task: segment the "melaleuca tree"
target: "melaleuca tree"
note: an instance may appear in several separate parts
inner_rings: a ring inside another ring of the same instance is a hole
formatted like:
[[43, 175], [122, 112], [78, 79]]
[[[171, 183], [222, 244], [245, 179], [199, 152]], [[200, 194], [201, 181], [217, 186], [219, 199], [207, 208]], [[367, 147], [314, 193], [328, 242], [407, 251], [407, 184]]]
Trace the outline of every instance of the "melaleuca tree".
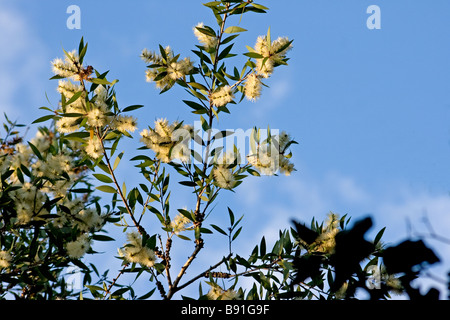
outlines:
[[84, 283], [90, 283], [92, 269], [84, 264], [81, 259], [85, 253], [93, 252], [90, 245], [93, 240], [101, 240], [108, 236], [100, 234], [103, 226], [110, 219], [110, 213], [100, 208], [97, 197], [93, 196], [93, 188], [86, 178], [87, 168], [77, 143], [60, 139], [59, 133], [45, 128], [40, 128], [35, 137], [26, 144], [16, 128], [23, 126], [11, 121], [5, 116], [6, 120], [4, 124], [5, 134], [0, 140], [0, 258], [0, 292], [2, 296], [12, 295], [17, 298], [34, 299], [64, 299], [69, 297], [78, 296], [80, 292], [75, 293], [66, 286], [64, 275], [67, 267], [76, 266], [84, 275]]
[[[169, 46], [160, 45], [152, 50], [143, 49], [141, 57], [146, 64], [146, 79], [164, 94], [176, 85], [186, 90], [179, 106], [198, 116], [198, 125], [167, 121], [162, 117], [153, 123], [145, 123], [146, 119], [139, 119], [141, 147], [131, 158], [144, 183], [121, 181], [118, 177], [124, 152], [116, 151], [124, 139], [130, 139], [138, 128], [138, 120], [131, 114], [143, 105], [119, 106], [116, 97], [117, 80], [108, 79], [108, 72], [103, 72], [86, 63], [87, 44], [81, 39], [78, 50], [64, 51], [64, 57], [51, 61], [61, 99], [57, 109], [43, 108], [51, 113], [38, 119], [34, 123], [52, 121], [48, 128], [42, 126], [34, 139], [25, 144], [9, 119], [2, 141], [0, 164], [1, 173], [0, 278], [2, 293], [24, 298], [63, 299], [78, 296], [100, 299], [145, 299], [153, 297], [156, 291], [162, 299], [171, 299], [185, 288], [200, 282], [198, 299], [274, 299], [321, 298], [336, 299], [354, 296], [355, 289], [370, 275], [369, 266], [382, 265], [379, 260], [381, 231], [373, 242], [363, 240], [364, 229], [352, 238], [363, 247], [347, 274], [340, 258], [348, 253], [339, 242], [348, 240], [348, 231], [344, 230], [348, 220], [332, 215], [324, 225], [313, 221], [310, 229], [298, 223], [288, 230], [280, 231], [280, 238], [269, 251], [264, 237], [248, 258], [233, 251], [232, 244], [242, 231], [242, 215], [238, 219], [232, 209], [228, 207], [229, 226], [208, 224], [208, 218], [218, 197], [225, 192], [239, 192], [238, 186], [249, 176], [289, 174], [295, 171], [290, 147], [297, 142], [285, 132], [253, 128], [249, 136], [250, 151], [246, 154], [236, 145], [225, 147], [225, 141], [233, 132], [217, 129], [219, 118], [235, 113], [233, 106], [245, 99], [256, 101], [261, 97], [262, 90], [277, 67], [287, 65], [289, 51], [293, 41], [285, 37], [273, 39], [270, 32], [256, 38], [253, 46], [236, 45], [239, 34], [248, 30], [235, 25], [249, 13], [265, 13], [268, 8], [250, 1], [235, 0], [204, 3], [215, 17], [217, 25], [198, 24], [192, 29], [198, 40], [191, 57], [182, 57]], [[127, 241], [118, 251], [122, 266], [110, 279], [106, 273], [100, 276], [95, 265], [82, 263], [85, 254], [95, 253], [91, 248], [92, 242], [114, 240], [102, 233], [105, 225], [113, 223], [126, 234]], [[227, 238], [229, 250], [220, 261], [212, 261], [199, 273], [186, 279], [186, 272], [201, 253], [205, 243], [205, 233]], [[85, 273], [81, 295], [66, 289], [63, 270], [72, 265], [78, 266]], [[194, 205], [190, 208], [175, 208], [170, 197], [174, 179], [192, 196]], [[177, 271], [171, 264], [175, 258], [172, 248], [174, 236], [186, 241], [178, 244], [190, 252]], [[120, 285], [121, 275], [132, 274], [148, 288], [145, 294], [137, 297], [131, 285]], [[384, 273], [386, 289], [379, 297], [386, 298], [390, 289], [401, 289], [395, 279]], [[254, 278], [254, 286], [247, 288], [240, 286], [242, 277]], [[236, 57], [245, 58], [241, 65], [234, 64]], [[97, 277], [95, 284], [92, 278], [93, 272]]]

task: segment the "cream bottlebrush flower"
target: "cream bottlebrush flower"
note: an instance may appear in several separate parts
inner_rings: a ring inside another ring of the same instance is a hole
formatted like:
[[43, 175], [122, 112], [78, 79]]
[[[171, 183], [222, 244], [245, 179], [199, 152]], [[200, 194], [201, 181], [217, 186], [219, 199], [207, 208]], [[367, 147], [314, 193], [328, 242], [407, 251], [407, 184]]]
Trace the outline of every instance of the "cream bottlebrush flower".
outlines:
[[12, 260], [12, 257], [10, 253], [6, 251], [0, 251], [0, 268], [7, 268], [9, 267]]
[[118, 115], [114, 120], [112, 124], [112, 128], [121, 132], [134, 132], [137, 128], [137, 119], [131, 116], [126, 116]]
[[247, 158], [250, 164], [258, 170], [261, 174], [266, 175], [274, 175], [277, 170], [279, 169], [279, 165], [280, 155], [277, 149], [274, 144], [270, 143], [265, 143], [267, 144], [258, 145], [257, 149], [256, 154], [250, 154]]
[[[37, 131], [36, 135], [35, 136], [31, 141], [32, 144], [42, 153], [43, 153], [48, 150], [48, 149], [50, 145], [50, 138], [48, 135], [44, 135], [41, 131]], [[2, 171], [0, 171], [0, 172], [4, 172]]]
[[88, 234], [84, 234], [80, 236], [74, 241], [68, 242], [66, 246], [67, 254], [68, 252], [69, 257], [76, 259], [80, 258], [89, 250], [90, 246], [90, 240]]
[[78, 227], [79, 231], [97, 231], [101, 229], [104, 223], [104, 220], [102, 216], [98, 214], [96, 210], [88, 208], [89, 209], [83, 209], [78, 212], [75, 216], [76, 218], [75, 222]]
[[155, 123], [155, 129], [144, 130], [140, 133], [142, 142], [156, 153], [157, 158], [166, 163], [176, 159], [187, 162], [190, 158], [190, 151], [188, 147], [188, 137], [190, 140], [192, 129], [192, 127], [187, 125], [180, 127], [178, 122], [174, 122], [173, 124], [169, 124], [167, 119], [158, 119]]
[[234, 164], [235, 162], [238, 163], [239, 163], [240, 159], [240, 157], [239, 153], [234, 153], [236, 152], [230, 150], [226, 152], [215, 162], [220, 166], [224, 166], [227, 167]]
[[216, 284], [212, 285], [210, 290], [207, 295], [208, 300], [237, 300], [239, 296], [237, 292], [231, 289], [227, 290], [222, 289], [219, 285]]
[[322, 232], [317, 239], [315, 243], [316, 245], [316, 250], [321, 252], [328, 253], [333, 253], [336, 244], [335, 239], [336, 234], [340, 231], [339, 226], [339, 216], [333, 213], [329, 213], [325, 226], [322, 228]]
[[[162, 90], [173, 85], [177, 79], [183, 78], [187, 75], [190, 74], [193, 68], [193, 63], [188, 57], [180, 61], [174, 61], [174, 53], [168, 45], [164, 50], [165, 51], [166, 59], [165, 59], [158, 53], [152, 52], [146, 49], [143, 50], [140, 57], [146, 62], [151, 64], [146, 71], [146, 82], [155, 82], [157, 88]], [[162, 73], [166, 71], [166, 75], [156, 81], [154, 79]]]
[[61, 200], [63, 201], [62, 205], [70, 210], [70, 214], [64, 211], [59, 212], [59, 217], [52, 220], [52, 223], [56, 226], [60, 228], [64, 226], [64, 224], [68, 223], [69, 222], [75, 224], [79, 223], [78, 218], [74, 218], [78, 215], [72, 213], [72, 212], [77, 213], [81, 211], [85, 206], [84, 200], [80, 198], [76, 198], [72, 200], [69, 200], [66, 196], [65, 198]]
[[156, 257], [154, 251], [147, 247], [142, 247], [142, 239], [140, 235], [136, 232], [132, 232], [127, 234], [128, 243], [124, 247], [123, 249], [119, 249], [119, 255], [123, 256], [126, 261], [133, 263], [138, 263], [144, 266], [153, 267], [156, 261]]
[[62, 173], [71, 171], [73, 167], [72, 164], [72, 159], [68, 155], [60, 154], [55, 155], [49, 154], [45, 160], [38, 160], [32, 165], [33, 173], [38, 177], [45, 177], [51, 179], [59, 179]]
[[200, 21], [193, 29], [193, 31], [199, 42], [204, 45], [205, 49], [207, 50], [216, 48], [218, 41], [217, 37], [213, 37], [205, 34], [199, 31], [197, 28], [204, 28], [204, 23]]
[[[160, 54], [149, 50], [145, 48], [142, 52], [141, 55], [141, 59], [145, 61], [146, 63], [162, 65], [164, 63], [163, 58]], [[164, 48], [164, 50], [168, 60], [172, 59], [173, 57], [173, 52], [169, 45]]]
[[294, 171], [295, 171], [294, 164], [290, 163], [288, 157], [284, 154], [287, 148], [290, 144], [295, 143], [287, 133], [283, 131], [280, 135], [272, 136], [271, 141], [262, 144], [257, 146], [256, 154], [251, 154], [247, 156], [248, 162], [257, 169], [264, 175], [274, 175], [278, 170], [288, 176]]
[[108, 92], [106, 88], [102, 85], [98, 85], [94, 91], [97, 97], [96, 96], [96, 100], [103, 101], [103, 102], [107, 100], [108, 94]]
[[236, 182], [233, 174], [231, 170], [224, 166], [219, 165], [219, 166], [214, 169], [213, 172], [215, 184], [219, 187], [225, 189], [231, 189], [235, 186]]
[[234, 97], [233, 90], [230, 86], [226, 85], [226, 86], [222, 87], [218, 90], [212, 93], [211, 96], [211, 101], [214, 106], [218, 107], [223, 106], [232, 101]]
[[73, 117], [61, 117], [56, 123], [56, 128], [59, 133], [70, 133], [75, 131], [79, 129], [79, 122], [77, 118]]
[[94, 137], [90, 139], [86, 147], [85, 148], [85, 152], [90, 156], [95, 159], [99, 158], [103, 153], [103, 149], [102, 144], [99, 138], [95, 136]]
[[190, 73], [193, 68], [193, 62], [189, 59], [191, 58], [184, 58], [183, 60], [176, 62], [172, 62], [167, 68], [167, 75], [170, 79], [175, 80], [182, 78], [183, 78]]
[[255, 46], [255, 51], [264, 57], [256, 60], [256, 69], [259, 75], [265, 78], [267, 78], [272, 74], [275, 67], [283, 63], [283, 61], [286, 57], [286, 54], [292, 47], [288, 38], [286, 37], [280, 37], [271, 43], [270, 48], [267, 40], [267, 36], [258, 36]]
[[79, 79], [78, 72], [83, 68], [79, 61], [79, 58], [75, 50], [68, 52], [68, 56], [66, 55], [64, 60], [57, 58], [51, 62], [52, 66], [52, 70], [55, 74], [65, 78], [71, 78], [76, 81], [80, 80]]
[[28, 203], [16, 203], [16, 210], [18, 222], [18, 224], [23, 225], [27, 224], [32, 220], [33, 216], [33, 210], [32, 206]]
[[102, 127], [106, 125], [108, 120], [104, 110], [102, 110], [99, 108], [92, 108], [87, 114], [87, 124], [92, 127]]
[[287, 159], [283, 156], [281, 156], [280, 160], [280, 164], [279, 169], [280, 173], [284, 173], [286, 176], [290, 176], [290, 175], [294, 170], [295, 172], [294, 164], [292, 163]]
[[25, 182], [20, 189], [15, 190], [10, 193], [12, 197], [16, 199], [15, 204], [17, 214], [18, 224], [26, 224], [33, 220], [42, 220], [41, 215], [45, 215], [49, 213], [43, 206], [47, 199], [44, 193], [39, 190], [35, 186], [28, 182]]
[[191, 223], [191, 220], [180, 213], [171, 221], [170, 226], [175, 234], [179, 234], [179, 233], [188, 229], [190, 227], [186, 226]]
[[207, 295], [207, 298], [210, 300], [218, 300], [224, 292], [222, 288], [217, 285], [213, 285]]
[[33, 153], [31, 149], [26, 145], [22, 143], [20, 143], [15, 146], [16, 152], [10, 158], [10, 163], [11, 169], [15, 169], [20, 168], [21, 164], [27, 167], [29, 167], [29, 165], [30, 159]]
[[78, 92], [83, 91], [83, 87], [81, 85], [77, 84], [73, 84], [72, 82], [65, 80], [59, 80], [58, 83], [57, 91], [65, 96], [66, 100], [67, 100], [71, 99], [74, 94]]
[[254, 73], [251, 73], [247, 78], [244, 88], [245, 90], [245, 95], [247, 99], [251, 101], [255, 101], [260, 97], [261, 93], [261, 81], [258, 75]]

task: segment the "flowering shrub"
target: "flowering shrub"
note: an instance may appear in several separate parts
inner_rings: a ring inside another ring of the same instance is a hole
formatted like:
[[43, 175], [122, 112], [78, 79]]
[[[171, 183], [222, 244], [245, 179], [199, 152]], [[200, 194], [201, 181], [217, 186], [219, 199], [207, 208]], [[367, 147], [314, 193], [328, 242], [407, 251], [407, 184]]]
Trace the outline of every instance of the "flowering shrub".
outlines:
[[[116, 175], [123, 153], [115, 154], [120, 143], [138, 129], [138, 120], [129, 113], [144, 106], [134, 105], [123, 108], [118, 105], [115, 92], [117, 80], [109, 81], [106, 74], [83, 62], [88, 48], [82, 38], [78, 50], [64, 52], [65, 56], [51, 61], [61, 99], [58, 109], [42, 108], [52, 113], [37, 119], [35, 123], [53, 120], [50, 128], [42, 127], [29, 143], [23, 143], [15, 124], [7, 118], [5, 137], [0, 140], [0, 188], [0, 294], [30, 299], [63, 299], [81, 296], [103, 299], [148, 299], [157, 291], [164, 300], [173, 298], [174, 294], [203, 278], [210, 289], [204, 294], [201, 284], [198, 299], [266, 299], [323, 298], [334, 299], [353, 297], [357, 287], [367, 288], [365, 281], [370, 276], [369, 267], [380, 265], [382, 229], [372, 243], [362, 238], [366, 228], [353, 239], [361, 249], [343, 264], [342, 257], [348, 255], [343, 244], [357, 227], [346, 231], [348, 219], [332, 214], [324, 225], [313, 221], [310, 228], [295, 221], [294, 227], [280, 232], [279, 239], [268, 252], [264, 237], [247, 259], [232, 251], [232, 244], [243, 228], [232, 209], [228, 208], [230, 226], [206, 225], [212, 204], [222, 192], [235, 191], [247, 176], [290, 174], [296, 170], [291, 162], [290, 147], [297, 142], [287, 133], [254, 128], [250, 133], [250, 152], [244, 155], [237, 145], [224, 147], [223, 140], [234, 132], [213, 130], [219, 116], [231, 113], [229, 106], [244, 100], [257, 101], [261, 96], [263, 87], [278, 66], [286, 65], [293, 41], [284, 36], [271, 41], [270, 28], [266, 35], [257, 37], [254, 47], [247, 46], [246, 61], [240, 68], [230, 66], [234, 41], [245, 28], [226, 25], [234, 16], [240, 17], [250, 12], [264, 13], [268, 8], [252, 2], [238, 0], [206, 2], [217, 21], [217, 30], [200, 22], [192, 29], [199, 42], [192, 52], [196, 58], [181, 57], [170, 48], [161, 46], [155, 51], [144, 49], [140, 56], [147, 64], [146, 79], [162, 92], [168, 91], [175, 85], [182, 86], [190, 96], [184, 103], [199, 117], [198, 125], [159, 119], [140, 131], [141, 152], [131, 159], [146, 182], [130, 187], [131, 182], [120, 184]], [[122, 259], [122, 268], [113, 279], [99, 275], [96, 266], [83, 264], [83, 255], [96, 253], [91, 249], [92, 242], [114, 240], [101, 232], [108, 222], [122, 227], [128, 241], [118, 250], [118, 259]], [[222, 234], [228, 238], [229, 250], [220, 261], [211, 264], [196, 276], [182, 282], [188, 269], [204, 247], [204, 234]], [[178, 174], [179, 181], [193, 196], [195, 205], [191, 208], [170, 209], [170, 184], [173, 179], [165, 168], [172, 168]], [[172, 244], [174, 236], [186, 241], [193, 249], [179, 271], [174, 271], [172, 265]], [[151, 275], [147, 293], [138, 297], [131, 286], [120, 285], [120, 275], [135, 272], [137, 280], [144, 273]], [[81, 292], [68, 290], [63, 277], [65, 268], [77, 265], [85, 275]], [[379, 298], [388, 297], [390, 291], [400, 291], [402, 287], [395, 277], [383, 271], [384, 290], [379, 292]], [[112, 195], [112, 202], [101, 208], [98, 191]], [[241, 288], [238, 279], [251, 276], [255, 282], [252, 288]], [[143, 219], [150, 212], [157, 224], [146, 224]], [[228, 272], [213, 271], [220, 266]], [[97, 275], [97, 282], [93, 282], [92, 273]], [[342, 272], [344, 265], [352, 272]], [[225, 279], [231, 280], [225, 288]], [[98, 180], [94, 189], [93, 178]]]

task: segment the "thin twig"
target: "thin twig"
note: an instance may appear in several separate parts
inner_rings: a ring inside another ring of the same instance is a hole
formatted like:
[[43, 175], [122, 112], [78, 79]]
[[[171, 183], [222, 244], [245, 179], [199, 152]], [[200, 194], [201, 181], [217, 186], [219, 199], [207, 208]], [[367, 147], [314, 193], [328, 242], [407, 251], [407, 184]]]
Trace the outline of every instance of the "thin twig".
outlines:
[[178, 291], [188, 286], [197, 280], [203, 277], [204, 277], [211, 271], [218, 267], [231, 257], [231, 254], [230, 254], [226, 257], [225, 257], [220, 261], [214, 265], [209, 268], [205, 271], [199, 274], [193, 278], [177, 288], [177, 292]]

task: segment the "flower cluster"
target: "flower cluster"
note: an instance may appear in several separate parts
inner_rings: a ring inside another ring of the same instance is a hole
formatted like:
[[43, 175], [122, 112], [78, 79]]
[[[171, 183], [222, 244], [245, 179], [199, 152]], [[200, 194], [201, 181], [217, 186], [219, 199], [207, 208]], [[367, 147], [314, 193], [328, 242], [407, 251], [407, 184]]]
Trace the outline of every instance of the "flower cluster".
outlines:
[[22, 188], [12, 191], [10, 194], [15, 201], [15, 208], [16, 210], [18, 223], [22, 225], [27, 224], [32, 221], [46, 220], [39, 216], [50, 214], [46, 208], [45, 205], [47, 198], [44, 192], [40, 190], [35, 186], [28, 182], [26, 182], [20, 187]]
[[239, 300], [239, 294], [234, 290], [230, 289], [226, 290], [222, 289], [218, 284], [213, 283], [210, 290], [206, 296], [209, 300]]
[[190, 227], [187, 225], [191, 224], [191, 220], [185, 216], [180, 213], [181, 214], [176, 215], [174, 219], [171, 221], [170, 226], [175, 234], [179, 234], [179, 233], [188, 229]]
[[8, 268], [9, 267], [12, 260], [12, 258], [11, 254], [7, 251], [0, 251], [0, 269], [4, 268]]
[[168, 46], [162, 50], [160, 54], [144, 49], [141, 54], [141, 57], [145, 62], [150, 64], [146, 72], [146, 78], [147, 82], [155, 82], [157, 89], [166, 90], [172, 87], [177, 79], [181, 79], [190, 74], [193, 69], [193, 63], [188, 56], [182, 60], [178, 60], [178, 56], [174, 56], [173, 50]]
[[254, 50], [257, 53], [263, 57], [256, 60], [256, 70], [258, 74], [267, 79], [273, 72], [274, 68], [282, 64], [286, 64], [286, 53], [292, 48], [291, 41], [286, 37], [280, 37], [271, 43], [269, 43], [267, 36], [259, 36], [257, 39]]
[[127, 244], [125, 244], [123, 249], [118, 250], [120, 256], [123, 257], [127, 261], [131, 263], [138, 263], [142, 265], [142, 266], [153, 267], [156, 261], [156, 257], [154, 251], [142, 244], [142, 237], [136, 232], [132, 232], [127, 234], [127, 238], [128, 240]]
[[213, 170], [214, 181], [217, 186], [224, 189], [232, 189], [236, 184], [236, 180], [234, 176], [232, 168], [237, 160], [237, 155], [232, 152], [227, 152], [216, 162], [217, 164]]
[[74, 241], [69, 242], [66, 244], [66, 248], [68, 256], [72, 258], [78, 259], [82, 257], [90, 248], [90, 240], [88, 235], [86, 234], [82, 234]]
[[198, 30], [204, 28], [204, 23], [200, 21], [193, 29], [193, 31], [198, 40], [204, 47], [206, 51], [211, 51], [211, 50], [216, 48], [218, 41], [217, 37], [206, 34]]
[[12, 201], [11, 209], [13, 213], [11, 223], [17, 228], [22, 228], [26, 229], [37, 223], [44, 227], [74, 230], [75, 241], [68, 241], [64, 246], [69, 257], [79, 259], [89, 250], [90, 234], [100, 230], [104, 225], [106, 216], [100, 214], [97, 209], [87, 207], [88, 198], [86, 193], [81, 197], [76, 197], [70, 192], [74, 186], [84, 181], [85, 173], [85, 168], [78, 163], [79, 159], [75, 151], [67, 145], [59, 145], [55, 133], [42, 128], [31, 141], [29, 146], [21, 143], [16, 144], [11, 152], [0, 148], [0, 168], [2, 173], [12, 172], [7, 178], [2, 177], [1, 183], [9, 185], [12, 190], [8, 192], [8, 196]]
[[233, 90], [230, 86], [227, 85], [220, 88], [211, 94], [211, 104], [217, 107], [224, 106], [232, 101], [234, 97]]
[[247, 156], [248, 162], [262, 174], [267, 175], [273, 175], [278, 171], [288, 176], [295, 170], [294, 164], [289, 161], [290, 155], [285, 154], [288, 148], [293, 143], [297, 143], [284, 131], [280, 134], [266, 139], [263, 143], [258, 145], [254, 153], [252, 153]]
[[315, 250], [320, 252], [327, 253], [333, 253], [336, 244], [335, 239], [336, 234], [340, 231], [340, 220], [338, 214], [330, 213], [327, 220], [325, 224], [322, 228], [322, 232], [316, 240], [314, 244]]
[[286, 63], [287, 60], [286, 55], [288, 51], [292, 48], [292, 41], [285, 37], [280, 37], [269, 44], [268, 36], [259, 36], [256, 41], [255, 48], [251, 49], [252, 53], [257, 55], [255, 69], [255, 71], [248, 75], [245, 82], [244, 93], [247, 99], [251, 101], [257, 100], [261, 94], [261, 87], [262, 85], [261, 78], [268, 78], [273, 72], [275, 67]]
[[255, 101], [260, 97], [261, 93], [261, 87], [262, 83], [260, 78], [257, 74], [253, 73], [251, 73], [247, 78], [244, 89], [245, 89], [244, 93], [245, 93], [246, 98], [251, 101]]
[[80, 80], [79, 74], [82, 69], [82, 66], [80, 62], [79, 57], [75, 50], [67, 53], [64, 60], [60, 58], [56, 58], [51, 62], [52, 66], [52, 69], [55, 74], [64, 78], [71, 78], [76, 81]]
[[[59, 77], [80, 81], [80, 84], [75, 84], [68, 80], [59, 80], [57, 90], [64, 98], [64, 101], [69, 102], [63, 104], [59, 111], [61, 116], [56, 122], [56, 127], [59, 133], [71, 133], [78, 130], [83, 127], [89, 130], [95, 130], [103, 135], [110, 130], [116, 130], [122, 133], [134, 132], [137, 128], [137, 120], [131, 116], [125, 116], [117, 112], [113, 112], [113, 105], [115, 98], [109, 87], [99, 84], [98, 83], [93, 91], [93, 96], [89, 99], [88, 93], [81, 81], [88, 78], [86, 76], [88, 71], [92, 72], [92, 66], [88, 70], [83, 68], [75, 51], [74, 51], [66, 55], [65, 61], [59, 58], [52, 61], [53, 71]], [[90, 139], [85, 144], [85, 152], [91, 157], [95, 159], [99, 158], [104, 152], [99, 133], [95, 136], [91, 135]]]
[[145, 145], [156, 153], [157, 158], [166, 163], [171, 161], [177, 159], [183, 162], [189, 162], [191, 151], [189, 147], [189, 142], [193, 134], [193, 128], [189, 125], [182, 125], [182, 123], [175, 122], [171, 124], [165, 119], [158, 119], [155, 123], [155, 128], [144, 129], [141, 133], [141, 140]]

